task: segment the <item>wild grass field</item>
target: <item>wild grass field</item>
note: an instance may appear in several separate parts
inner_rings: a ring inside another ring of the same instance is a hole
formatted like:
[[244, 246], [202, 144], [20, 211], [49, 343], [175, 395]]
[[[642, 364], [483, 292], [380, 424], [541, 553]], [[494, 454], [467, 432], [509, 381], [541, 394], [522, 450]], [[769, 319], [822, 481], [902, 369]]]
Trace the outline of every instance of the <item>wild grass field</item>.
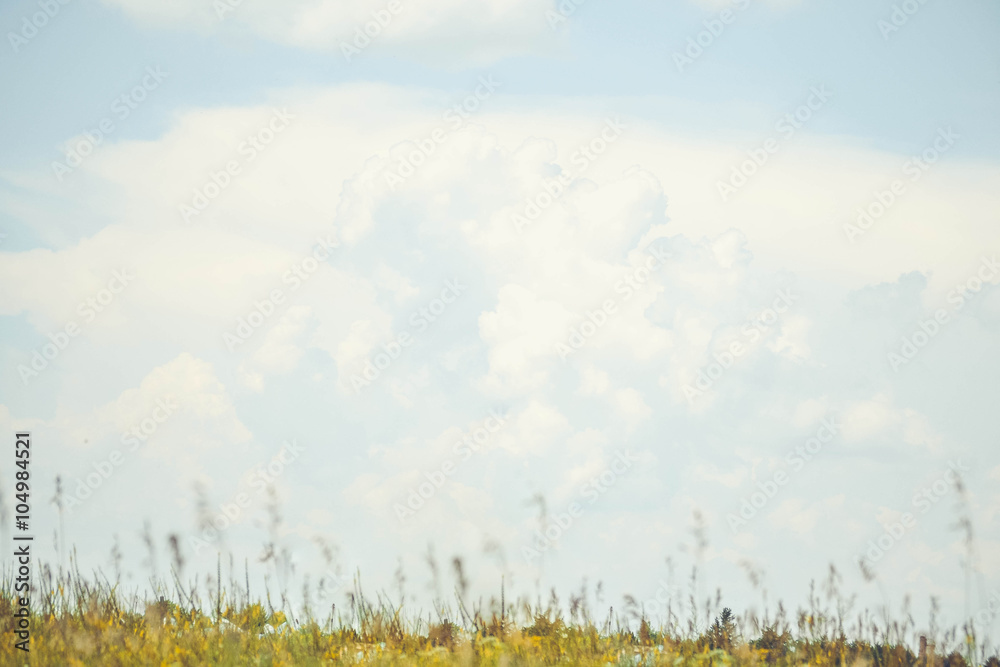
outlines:
[[586, 589], [560, 600], [553, 589], [548, 600], [507, 599], [501, 584], [498, 597], [469, 601], [467, 591], [457, 586], [452, 602], [438, 601], [433, 611], [420, 613], [393, 602], [388, 594], [365, 595], [358, 575], [337, 601], [311, 606], [308, 588], [294, 613], [284, 590], [275, 601], [269, 591], [262, 600], [251, 597], [248, 578], [245, 585], [231, 574], [223, 582], [221, 560], [216, 577], [185, 585], [173, 570], [169, 581], [152, 579], [146, 593], [128, 592], [99, 572], [85, 578], [77, 567], [55, 568], [43, 564], [32, 585], [31, 652], [16, 650], [14, 576], [7, 572], [0, 590], [0, 664], [60, 666], [107, 665], [497, 665], [627, 665], [633, 667], [659, 665], [744, 665], [949, 666], [980, 665], [1000, 667], [995, 648], [990, 651], [971, 624], [942, 632], [930, 618], [931, 633], [919, 629], [910, 615], [899, 622], [865, 612], [852, 616], [852, 601], [837, 590], [838, 576], [833, 567], [820, 592], [810, 591], [807, 605], [791, 613], [781, 605], [759, 617], [752, 611], [739, 615], [722, 606], [720, 596], [697, 605], [693, 597], [669, 600], [664, 621], [651, 621], [636, 601], [627, 595], [622, 608], [590, 609]]

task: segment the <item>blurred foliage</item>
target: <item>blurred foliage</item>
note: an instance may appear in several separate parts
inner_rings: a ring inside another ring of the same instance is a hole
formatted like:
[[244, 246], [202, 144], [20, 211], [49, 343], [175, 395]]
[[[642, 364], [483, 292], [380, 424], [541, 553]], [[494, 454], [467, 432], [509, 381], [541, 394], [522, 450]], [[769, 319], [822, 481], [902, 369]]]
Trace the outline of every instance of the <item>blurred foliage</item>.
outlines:
[[[797, 635], [780, 618], [758, 624], [753, 637], [744, 637], [744, 622], [726, 607], [701, 633], [679, 633], [676, 628], [656, 627], [641, 614], [627, 623], [610, 612], [606, 621], [598, 625], [581, 613], [566, 621], [555, 598], [546, 606], [519, 601], [515, 608], [496, 607], [497, 613], [467, 612], [459, 599], [461, 622], [444, 618], [418, 617], [408, 620], [381, 595], [377, 605], [364, 597], [357, 582], [355, 590], [346, 594], [351, 616], [317, 620], [310, 615], [295, 623], [286, 612], [272, 608], [270, 599], [250, 601], [248, 591], [209, 590], [207, 610], [195, 588], [185, 592], [177, 579], [176, 601], [159, 596], [152, 601], [125, 596], [110, 582], [86, 581], [76, 573], [42, 576], [44, 588], [34, 591], [30, 656], [14, 648], [14, 601], [9, 577], [0, 588], [0, 628], [5, 639], [0, 646], [0, 665], [93, 665], [463, 665], [577, 665], [646, 667], [656, 665], [829, 665], [887, 667], [956, 667], [970, 664], [959, 653], [915, 655], [902, 643], [872, 642], [846, 638], [842, 632], [817, 632], [818, 622], [825, 628], [843, 627], [830, 620], [803, 614]], [[995, 657], [978, 664], [1000, 667]], [[450, 615], [450, 610], [438, 607], [438, 617]]]

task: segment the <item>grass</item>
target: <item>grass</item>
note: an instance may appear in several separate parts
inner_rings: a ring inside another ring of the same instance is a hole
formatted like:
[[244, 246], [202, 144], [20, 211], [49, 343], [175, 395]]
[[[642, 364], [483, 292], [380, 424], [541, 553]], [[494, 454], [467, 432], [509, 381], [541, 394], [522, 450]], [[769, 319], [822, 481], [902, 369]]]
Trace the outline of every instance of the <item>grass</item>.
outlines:
[[[151, 577], [145, 590], [127, 590], [121, 583], [122, 554], [116, 537], [111, 553], [115, 576], [109, 579], [101, 570], [82, 576], [74, 550], [67, 567], [39, 564], [31, 581], [30, 654], [15, 648], [16, 606], [14, 565], [0, 576], [0, 666], [173, 665], [488, 665], [500, 667], [558, 665], [651, 667], [655, 665], [743, 666], [832, 665], [847, 667], [1000, 667], [996, 648], [979, 639], [975, 623], [942, 631], [937, 624], [938, 601], [931, 599], [931, 616], [925, 630], [918, 629], [905, 602], [898, 622], [885, 613], [854, 612], [855, 598], [841, 593], [841, 576], [833, 566], [819, 588], [811, 586], [805, 607], [789, 612], [780, 602], [771, 613], [761, 571], [743, 562], [749, 580], [765, 602], [761, 617], [752, 610], [738, 615], [722, 605], [721, 593], [698, 603], [698, 567], [692, 569], [687, 594], [673, 589], [653, 620], [644, 605], [628, 595], [621, 606], [591, 610], [590, 599], [602, 604], [601, 583], [591, 596], [585, 584], [563, 603], [553, 589], [547, 603], [522, 597], [509, 601], [501, 579], [498, 598], [472, 600], [462, 559], [451, 560], [456, 585], [452, 600], [437, 594], [431, 612], [408, 609], [382, 591], [371, 597], [362, 590], [360, 572], [351, 580], [334, 573], [336, 547], [315, 537], [328, 572], [312, 585], [305, 577], [297, 604], [291, 602], [287, 591], [294, 574], [289, 551], [279, 541], [282, 517], [272, 489], [268, 508], [270, 533], [260, 560], [278, 581], [273, 597], [268, 576], [263, 598], [252, 596], [247, 561], [241, 579], [230, 554], [225, 581], [221, 555], [214, 575], [187, 577], [178, 535], [169, 535], [170, 577], [157, 577], [157, 550], [148, 523], [142, 535]], [[693, 552], [700, 563], [706, 545], [700, 513], [695, 513]], [[970, 521], [964, 518], [967, 577], [971, 575], [975, 552]], [[426, 555], [436, 592], [442, 580], [432, 549]], [[406, 600], [402, 564], [395, 574], [396, 600]], [[63, 563], [62, 508], [56, 481], [60, 523], [55, 547]], [[871, 583], [877, 575], [862, 566], [862, 575]]]
[[[276, 609], [269, 592], [263, 600], [251, 598], [249, 589], [232, 580], [222, 585], [221, 565], [202, 596], [197, 583], [185, 587], [174, 571], [169, 582], [151, 580], [150, 594], [126, 593], [99, 572], [85, 579], [74, 566], [62, 571], [44, 565], [32, 587], [31, 656], [14, 648], [14, 580], [8, 574], [0, 587], [0, 664], [7, 665], [447, 665], [631, 665], [843, 665], [847, 666], [976, 665], [1000, 667], [1000, 662], [975, 643], [974, 633], [951, 630], [916, 656], [910, 647], [920, 640], [911, 620], [902, 623], [878, 622], [865, 613], [848, 625], [845, 616], [849, 605], [832, 586], [827, 588], [826, 603], [811, 593], [808, 607], [789, 616], [781, 605], [774, 617], [737, 616], [726, 608], [699, 627], [700, 611], [692, 599], [676, 608], [671, 600], [666, 621], [654, 626], [630, 597], [621, 612], [610, 608], [596, 620], [587, 606], [585, 590], [562, 605], [554, 593], [546, 604], [520, 599], [509, 605], [501, 590], [500, 599], [470, 603], [465, 590], [456, 589], [453, 604], [436, 603], [433, 614], [409, 615], [384, 594], [366, 598], [358, 577], [345, 595], [345, 610], [332, 605], [324, 615], [309, 609], [307, 589], [303, 607], [294, 618], [283, 592]], [[830, 583], [836, 583], [836, 572], [831, 568]]]

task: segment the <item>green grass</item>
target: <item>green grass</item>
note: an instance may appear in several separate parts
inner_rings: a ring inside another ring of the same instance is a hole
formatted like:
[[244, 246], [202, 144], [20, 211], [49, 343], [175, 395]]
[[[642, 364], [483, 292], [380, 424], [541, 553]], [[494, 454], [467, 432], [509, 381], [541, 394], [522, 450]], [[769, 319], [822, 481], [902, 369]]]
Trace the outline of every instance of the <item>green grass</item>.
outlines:
[[1000, 666], [996, 657], [989, 658], [972, 635], [955, 630], [943, 634], [924, 656], [914, 655], [906, 642], [918, 639], [911, 623], [877, 623], [864, 613], [851, 625], [843, 616], [843, 599], [830, 591], [825, 607], [811, 594], [809, 607], [789, 617], [781, 607], [773, 617], [736, 616], [726, 609], [698, 630], [697, 610], [684, 622], [671, 610], [668, 623], [655, 627], [631, 604], [622, 613], [609, 608], [595, 619], [586, 605], [586, 596], [572, 597], [567, 612], [554, 595], [547, 604], [520, 599], [511, 604], [502, 598], [471, 604], [457, 589], [453, 605], [437, 604], [434, 613], [410, 614], [381, 594], [370, 600], [355, 579], [353, 590], [345, 593], [346, 609], [331, 607], [325, 615], [304, 610], [297, 620], [270, 599], [251, 599], [249, 591], [233, 582], [200, 593], [196, 584], [186, 588], [172, 575], [171, 587], [153, 580], [151, 597], [126, 593], [98, 573], [87, 579], [74, 570], [56, 572], [45, 566], [33, 586], [30, 655], [15, 649], [13, 579], [8, 575], [0, 588], [1, 664], [6, 665], [502, 665], [642, 665], [843, 665], [847, 666], [976, 665]]

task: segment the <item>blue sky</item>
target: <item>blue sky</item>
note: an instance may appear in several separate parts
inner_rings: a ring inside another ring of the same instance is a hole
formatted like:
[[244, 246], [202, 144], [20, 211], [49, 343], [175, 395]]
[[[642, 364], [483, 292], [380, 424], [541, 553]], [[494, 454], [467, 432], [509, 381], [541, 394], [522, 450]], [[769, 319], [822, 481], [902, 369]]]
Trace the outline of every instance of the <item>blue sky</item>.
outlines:
[[[747, 115], [781, 108], [796, 99], [806, 83], [824, 82], [838, 92], [838, 108], [815, 131], [851, 136], [894, 151], [917, 149], [928, 124], [949, 122], [966, 128], [980, 140], [963, 150], [978, 157], [995, 157], [999, 147], [994, 119], [1000, 108], [997, 85], [1000, 75], [993, 30], [1000, 10], [990, 2], [927, 3], [902, 30], [884, 40], [876, 22], [890, 17], [892, 3], [800, 2], [772, 9], [765, 1], [751, 4], [687, 74], [677, 73], [671, 56], [703, 28], [702, 22], [719, 13], [693, 3], [591, 2], [587, 0], [541, 51], [470, 69], [453, 60], [446, 67], [369, 52], [350, 64], [333, 52], [283, 47], [244, 35], [226, 40], [133, 21], [118, 8], [99, 3], [71, 3], [19, 53], [3, 52], [2, 84], [12, 93], [3, 134], [5, 164], [22, 164], [103, 112], [108, 100], [117, 96], [148, 63], [160, 63], [184, 83], [164, 92], [156, 110], [126, 130], [139, 138], [161, 132], [171, 109], [259, 102], [270, 89], [292, 85], [324, 85], [355, 81], [377, 81], [459, 92], [477, 74], [490, 71], [507, 84], [507, 92], [522, 95], [676, 97], [676, 108], [664, 118], [662, 107], [645, 113], [689, 130], [709, 107], [713, 112], [703, 131], [751, 131], [756, 127]], [[3, 25], [15, 26], [36, 8], [32, 2], [11, 2], [2, 9]]]
[[[159, 544], [179, 534], [191, 568], [211, 568], [216, 552], [256, 556], [265, 537], [266, 495], [256, 496], [255, 474], [295, 439], [303, 453], [281, 463], [274, 485], [286, 516], [276, 538], [296, 562], [296, 576], [324, 571], [316, 539], [338, 545], [337, 567], [387, 587], [399, 560], [414, 581], [414, 601], [427, 603], [425, 550], [474, 562], [473, 584], [487, 595], [503, 573], [521, 593], [602, 580], [611, 599], [654, 600], [669, 557], [683, 569], [699, 561], [708, 595], [718, 585], [734, 608], [759, 603], [744, 573], [747, 564], [766, 570], [771, 601], [804, 602], [808, 584], [834, 563], [865, 604], [898, 606], [909, 592], [921, 611], [937, 595], [953, 621], [1000, 588], [1000, 470], [991, 415], [995, 403], [1000, 270], [996, 272], [1000, 90], [999, 7], [989, 2], [927, 2], [886, 40], [878, 25], [893, 14], [892, 2], [765, 1], [585, 2], [553, 31], [548, 0], [497, 0], [492, 15], [466, 0], [413, 0], [365, 50], [347, 63], [339, 47], [382, 3], [248, 0], [220, 21], [205, 2], [72, 1], [20, 49], [1, 48], [0, 255], [0, 420], [6, 430], [31, 429], [38, 444], [36, 498], [50, 498], [58, 474], [74, 489], [118, 450], [124, 460], [81, 506], [67, 510], [67, 534], [86, 563], [103, 566], [117, 534], [133, 577], [143, 580], [140, 529], [148, 520]], [[220, 541], [199, 549], [197, 486], [216, 517], [242, 492], [255, 499]], [[976, 597], [964, 599], [961, 536], [949, 528], [963, 511], [977, 527]], [[878, 583], [864, 581], [856, 559], [909, 512], [915, 525], [874, 564]], [[107, 118], [115, 130], [61, 181], [51, 167]], [[682, 73], [673, 57], [727, 9], [735, 18]], [[541, 557], [532, 558], [533, 532], [576, 504], [583, 511]], [[146, 77], [149, 67], [167, 73], [123, 119], [112, 106]], [[71, 324], [80, 330], [35, 376], [28, 370], [34, 353]], [[484, 426], [492, 410], [507, 418], [467, 460], [453, 444]], [[411, 516], [397, 509], [450, 462], [458, 468]], [[733, 517], [778, 474], [787, 480], [742, 526]], [[15, 31], [38, 6], [18, 0], [0, 10], [4, 32]], [[58, 523], [54, 506], [37, 503], [38, 534], [51, 534]], [[235, 348], [227, 340], [256, 310], [262, 322]], [[125, 431], [154, 429], [135, 451], [122, 451]], [[925, 512], [918, 495], [942, 479], [947, 488]], [[452, 128], [445, 110], [470, 101], [477, 108]], [[692, 523], [703, 522], [708, 550], [691, 550]], [[183, 209], [214, 188], [205, 209], [185, 222]], [[798, 111], [808, 118], [788, 136], [778, 123]], [[150, 416], [166, 398], [179, 405], [162, 423]], [[858, 209], [877, 212], [871, 227], [858, 231]], [[654, 267], [646, 263], [651, 247], [672, 256]], [[832, 418], [838, 433], [821, 442], [819, 427]], [[927, 150], [934, 159], [923, 169], [906, 162]], [[952, 470], [962, 474], [968, 497], [953, 490]], [[403, 162], [418, 162], [412, 174], [393, 184]], [[357, 382], [385, 351], [386, 367]], [[614, 473], [626, 451], [638, 463]]]

